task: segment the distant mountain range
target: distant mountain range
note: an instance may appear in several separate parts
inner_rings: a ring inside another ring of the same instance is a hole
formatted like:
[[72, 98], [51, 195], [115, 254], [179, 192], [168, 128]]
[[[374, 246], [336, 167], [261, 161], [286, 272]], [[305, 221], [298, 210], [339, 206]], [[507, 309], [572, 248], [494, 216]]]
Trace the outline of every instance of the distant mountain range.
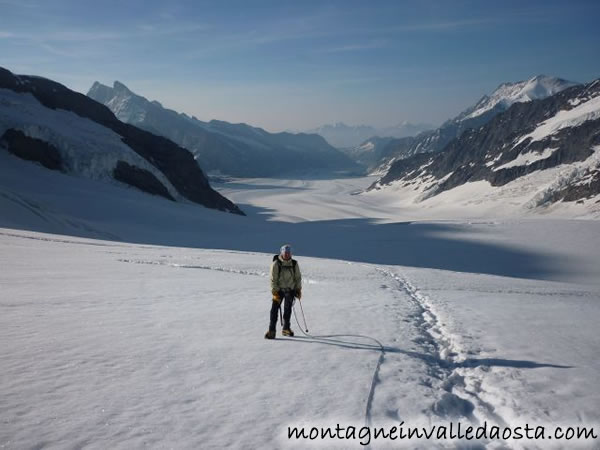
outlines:
[[[164, 108], [160, 103], [140, 97], [118, 82], [111, 88], [95, 82], [87, 97], [72, 91], [60, 84], [41, 77], [16, 75], [0, 67], [0, 150], [66, 174], [89, 178], [123, 187], [127, 186], [173, 201], [198, 203], [207, 207], [238, 214], [244, 214], [237, 206], [212, 189], [201, 167], [223, 174], [237, 176], [291, 176], [295, 174], [318, 174], [358, 173], [359, 167], [368, 167], [382, 175], [369, 189], [371, 193], [386, 192], [413, 203], [430, 205], [433, 199], [441, 198], [452, 207], [453, 198], [449, 193], [463, 192], [478, 205], [510, 197], [510, 203], [533, 209], [564, 202], [600, 204], [600, 80], [583, 85], [556, 78], [538, 76], [522, 82], [501, 84], [495, 91], [437, 129], [402, 138], [372, 137], [355, 147], [338, 151], [317, 134], [269, 133], [259, 128], [220, 121], [205, 122]], [[143, 130], [124, 121], [138, 124]]]
[[190, 152], [166, 139], [122, 122], [105, 106], [56, 82], [41, 77], [16, 75], [0, 67], [0, 151], [6, 151], [22, 159], [37, 162], [49, 169], [72, 175], [100, 180], [115, 184], [131, 186], [142, 191], [174, 201], [190, 201], [211, 208], [243, 215], [242, 211], [234, 204], [211, 188], [207, 179]]
[[[528, 80], [512, 83], [503, 83], [493, 92], [489, 95], [484, 95], [475, 105], [471, 106], [454, 118], [447, 121], [437, 129], [421, 133], [414, 139], [397, 139], [389, 141], [384, 148], [380, 148], [378, 152], [378, 159], [369, 168], [372, 173], [385, 173], [395, 160], [409, 157], [416, 154], [441, 151], [451, 140], [459, 137], [466, 130], [482, 126], [498, 114], [506, 110], [515, 103], [522, 103], [545, 98], [553, 95], [567, 88], [577, 85], [577, 83], [558, 78], [539, 75]], [[369, 144], [364, 142], [360, 145]]]
[[235, 124], [215, 120], [204, 122], [188, 115], [164, 108], [158, 101], [151, 101], [133, 92], [120, 82], [115, 81], [112, 88], [98, 82], [94, 83], [87, 95], [91, 98], [107, 106], [122, 121], [167, 138], [191, 151], [195, 156], [204, 170], [233, 176], [248, 177], [289, 176], [296, 174], [331, 172], [342, 172], [359, 173], [361, 169], [354, 161], [327, 143], [322, 137], [315, 134], [269, 133], [262, 129], [243, 124]]
[[434, 125], [424, 124], [413, 124], [405, 121], [393, 127], [377, 128], [366, 125], [349, 126], [341, 122], [333, 125], [326, 125], [307, 131], [309, 133], [314, 133], [318, 134], [327, 140], [327, 142], [337, 148], [344, 149], [349, 149], [358, 147], [366, 140], [373, 137], [391, 137], [400, 138], [410, 136], [414, 136], [426, 130], [434, 129]]
[[[599, 202], [600, 188], [600, 79], [585, 85], [578, 85], [562, 80], [537, 77], [523, 83], [502, 85], [491, 97], [485, 97], [477, 105], [447, 124], [446, 128], [488, 117], [485, 124], [467, 129], [449, 142], [440, 151], [421, 153], [394, 161], [385, 175], [371, 186], [370, 190], [391, 190], [401, 195], [413, 195], [415, 202], [419, 203], [458, 188], [465, 188], [469, 183], [482, 182], [489, 187], [488, 199], [499, 196], [490, 192], [501, 189], [504, 195], [522, 195], [528, 200], [522, 206], [534, 208], [560, 202]], [[479, 190], [471, 191], [473, 196], [481, 195]]]

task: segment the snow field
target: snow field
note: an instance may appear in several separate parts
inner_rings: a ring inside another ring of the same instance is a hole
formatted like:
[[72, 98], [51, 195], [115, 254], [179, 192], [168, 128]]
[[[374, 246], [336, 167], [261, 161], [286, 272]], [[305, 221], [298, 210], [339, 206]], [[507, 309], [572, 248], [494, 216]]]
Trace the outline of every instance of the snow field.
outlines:
[[[267, 273], [271, 255], [137, 246], [59, 238], [2, 230], [2, 285], [8, 286], [2, 298], [1, 338], [4, 345], [0, 356], [5, 370], [0, 387], [4, 400], [0, 412], [4, 426], [0, 438], [4, 445], [20, 448], [42, 444], [56, 449], [66, 444], [94, 448], [169, 447], [184, 448], [213, 447], [282, 446], [281, 435], [290, 422], [341, 420], [363, 423], [372, 378], [380, 353], [368, 336], [389, 336], [410, 349], [416, 349], [414, 330], [398, 330], [397, 319], [404, 314], [401, 306], [385, 295], [389, 288], [380, 286], [382, 277], [376, 270], [341, 262], [299, 258], [306, 276], [304, 308], [312, 335], [325, 337], [264, 340], [270, 302]], [[389, 372], [396, 364], [404, 366], [400, 383], [391, 389], [397, 399], [383, 398], [397, 409], [401, 407], [400, 399], [409, 397], [411, 406], [424, 401], [411, 382], [423, 364], [402, 354], [386, 357], [385, 366]], [[377, 392], [372, 409], [379, 411]]]
[[[461, 383], [454, 392], [475, 405], [474, 414], [479, 421], [487, 417], [496, 423], [514, 426], [536, 423], [547, 427], [572, 426], [585, 423], [597, 428], [600, 421], [597, 407], [600, 397], [595, 386], [600, 367], [594, 354], [600, 340], [594, 330], [597, 324], [600, 293], [597, 286], [518, 279], [509, 280], [489, 275], [470, 275], [441, 271], [434, 273], [406, 268], [407, 273], [429, 300], [443, 326], [444, 332], [457, 340], [452, 346], [455, 352], [452, 362], [454, 373]], [[514, 444], [514, 448], [564, 448], [565, 442], [550, 447], [548, 441], [532, 444]]]
[[[598, 423], [596, 381], [600, 368], [593, 353], [599, 341], [593, 332], [598, 316], [598, 287], [424, 269], [354, 263], [297, 256], [304, 275], [303, 304], [311, 337], [304, 337], [292, 317], [296, 338], [264, 341], [270, 303], [268, 276], [270, 254], [136, 245], [62, 237], [3, 229], [0, 234], [3, 291], [0, 320], [1, 358], [3, 365], [0, 443], [10, 448], [84, 446], [89, 448], [174, 447], [304, 447], [307, 442], [289, 442], [285, 434], [288, 426], [343, 424], [433, 424], [449, 420], [517, 425], [526, 420], [561, 425]], [[456, 443], [435, 442], [439, 448], [453, 448]], [[489, 448], [500, 448], [497, 443], [482, 443]]]

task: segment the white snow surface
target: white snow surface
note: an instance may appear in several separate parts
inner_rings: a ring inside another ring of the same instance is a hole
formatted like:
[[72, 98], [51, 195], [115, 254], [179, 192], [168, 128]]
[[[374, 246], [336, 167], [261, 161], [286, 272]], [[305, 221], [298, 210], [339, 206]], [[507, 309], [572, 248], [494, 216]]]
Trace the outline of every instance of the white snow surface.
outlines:
[[517, 166], [526, 166], [531, 164], [539, 160], [545, 159], [551, 156], [558, 148], [547, 148], [540, 152], [528, 152], [519, 154], [515, 159], [492, 169], [494, 172], [499, 170]]
[[[373, 179], [307, 180], [239, 180], [215, 186], [249, 213], [241, 217], [153, 197], [137, 191], [49, 171], [0, 151], [0, 362], [0, 446], [7, 448], [362, 448], [357, 441], [288, 441], [286, 427], [305, 425], [378, 426], [447, 424], [450, 419], [467, 424], [583, 426], [599, 428], [600, 336], [596, 330], [600, 314], [599, 221], [494, 215], [477, 204], [462, 208], [394, 206], [390, 198], [372, 193], [353, 196]], [[291, 242], [303, 274], [303, 307], [310, 336], [304, 336], [292, 317], [296, 338], [264, 340], [271, 300], [268, 273], [272, 255], [283, 242]], [[377, 441], [370, 447], [471, 448], [475, 442], [439, 441]], [[476, 448], [565, 448], [565, 441], [483, 441]], [[598, 446], [598, 439], [578, 442], [581, 449]]]

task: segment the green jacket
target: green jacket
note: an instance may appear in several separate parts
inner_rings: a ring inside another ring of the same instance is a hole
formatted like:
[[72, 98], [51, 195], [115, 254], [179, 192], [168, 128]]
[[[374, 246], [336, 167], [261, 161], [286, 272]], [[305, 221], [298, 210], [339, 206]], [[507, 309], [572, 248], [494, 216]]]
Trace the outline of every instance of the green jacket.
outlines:
[[[278, 291], [284, 289], [288, 289], [301, 290], [301, 274], [298, 262], [296, 262], [294, 269], [292, 259], [285, 261], [279, 255], [278, 260], [273, 261], [270, 271], [271, 287], [271, 291]], [[281, 263], [281, 271], [279, 266]]]

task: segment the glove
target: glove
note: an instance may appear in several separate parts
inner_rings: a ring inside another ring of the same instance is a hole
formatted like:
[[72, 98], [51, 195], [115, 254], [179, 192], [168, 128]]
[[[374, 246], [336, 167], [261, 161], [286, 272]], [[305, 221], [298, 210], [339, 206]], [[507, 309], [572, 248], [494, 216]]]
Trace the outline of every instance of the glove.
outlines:
[[272, 293], [272, 297], [273, 301], [278, 302], [278, 304], [281, 300], [281, 297], [279, 293], [279, 291], [273, 290]]
[[301, 289], [297, 289], [295, 293], [295, 297], [299, 299], [300, 300], [302, 296], [302, 291]]

